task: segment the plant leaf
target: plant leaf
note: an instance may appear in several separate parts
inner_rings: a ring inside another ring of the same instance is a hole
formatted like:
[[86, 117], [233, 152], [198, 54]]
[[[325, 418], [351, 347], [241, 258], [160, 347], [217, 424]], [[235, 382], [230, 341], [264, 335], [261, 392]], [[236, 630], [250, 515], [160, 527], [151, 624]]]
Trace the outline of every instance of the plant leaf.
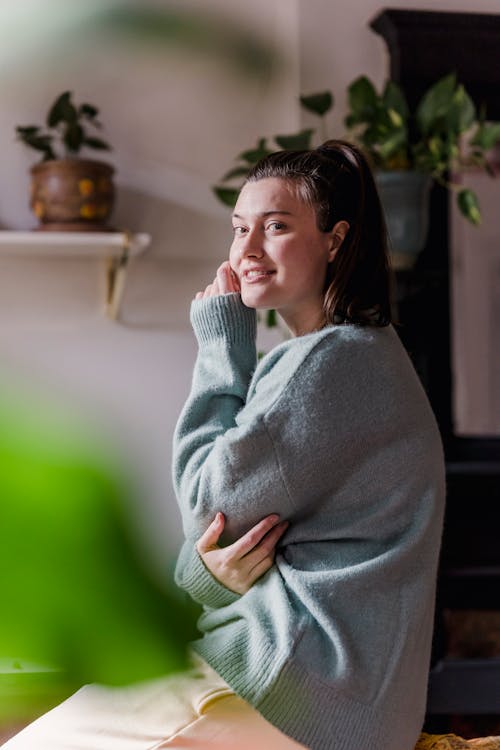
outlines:
[[476, 194], [470, 189], [466, 188], [459, 191], [457, 195], [457, 202], [459, 209], [464, 217], [468, 219], [473, 224], [478, 226], [481, 222], [481, 216], [478, 202]]
[[424, 135], [428, 135], [431, 131], [439, 128], [444, 129], [442, 124], [446, 121], [452, 102], [456, 86], [456, 75], [453, 73], [442, 78], [427, 91], [419, 102], [416, 112], [416, 118], [419, 129]]
[[463, 86], [459, 85], [454, 94], [452, 100], [448, 117], [447, 117], [449, 129], [455, 134], [459, 134], [464, 132], [469, 129], [475, 120], [476, 116], [476, 110], [475, 105]]
[[265, 138], [260, 138], [257, 147], [254, 149], [250, 149], [243, 152], [236, 158], [239, 160], [245, 161], [249, 164], [253, 164], [257, 162], [262, 158], [273, 152], [268, 149]]
[[26, 136], [33, 135], [39, 132], [40, 128], [39, 126], [17, 126], [16, 129], [16, 133], [21, 137]]
[[305, 129], [296, 134], [288, 135], [279, 135], [275, 136], [275, 141], [282, 149], [289, 150], [307, 150], [311, 148], [311, 140], [314, 129]]
[[89, 119], [94, 119], [98, 115], [99, 111], [96, 107], [87, 103], [83, 103], [79, 108], [79, 114], [84, 115]]
[[277, 326], [277, 318], [276, 311], [273, 309], [269, 309], [266, 314], [266, 318], [265, 321], [266, 325], [268, 328], [272, 328]]
[[215, 186], [212, 188], [216, 197], [224, 204], [232, 208], [234, 208], [239, 194], [239, 190], [234, 188], [230, 188], [223, 186]]
[[72, 123], [68, 125], [64, 134], [63, 141], [69, 151], [75, 153], [79, 151], [83, 143], [84, 137], [84, 132], [81, 126], [77, 123]]
[[478, 129], [470, 141], [470, 145], [475, 146], [479, 146], [481, 149], [488, 150], [494, 147], [500, 140], [500, 122], [488, 124], [482, 124]]
[[307, 110], [321, 116], [325, 115], [333, 106], [334, 102], [334, 98], [330, 90], [318, 93], [304, 96], [300, 96], [300, 104]]
[[237, 177], [244, 177], [248, 174], [249, 170], [249, 166], [237, 166], [228, 171], [221, 179], [224, 181], [228, 181]]
[[365, 76], [361, 76], [354, 81], [348, 88], [348, 100], [351, 111], [350, 114], [356, 118], [358, 122], [363, 122], [367, 116], [372, 115], [376, 108], [379, 98], [377, 93], [371, 81]]
[[77, 121], [78, 117], [77, 111], [71, 102], [71, 91], [65, 91], [56, 100], [50, 109], [47, 118], [47, 125], [50, 127], [55, 127], [61, 122], [73, 123]]
[[407, 120], [409, 114], [409, 110], [406, 98], [401, 88], [396, 82], [389, 80], [386, 84], [382, 97], [382, 100], [385, 108], [389, 111], [394, 111], [398, 113], [403, 121]]

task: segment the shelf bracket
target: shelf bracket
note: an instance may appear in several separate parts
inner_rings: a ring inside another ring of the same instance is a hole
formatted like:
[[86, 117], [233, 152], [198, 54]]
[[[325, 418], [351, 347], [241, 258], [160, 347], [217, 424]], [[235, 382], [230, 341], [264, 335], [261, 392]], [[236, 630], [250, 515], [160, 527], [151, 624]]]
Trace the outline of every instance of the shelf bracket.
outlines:
[[124, 234], [124, 239], [121, 256], [108, 258], [106, 262], [106, 315], [112, 320], [118, 320], [122, 300], [125, 287], [126, 275], [128, 269], [131, 238], [131, 233], [127, 231]]

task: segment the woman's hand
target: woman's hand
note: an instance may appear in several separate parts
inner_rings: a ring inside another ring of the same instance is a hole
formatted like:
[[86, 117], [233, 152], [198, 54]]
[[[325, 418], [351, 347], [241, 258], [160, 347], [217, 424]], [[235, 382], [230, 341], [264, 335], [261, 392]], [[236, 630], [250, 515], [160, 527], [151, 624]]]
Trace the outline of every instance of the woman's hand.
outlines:
[[219, 547], [217, 543], [224, 529], [225, 519], [223, 513], [218, 513], [214, 520], [196, 544], [196, 548], [205, 565], [216, 579], [227, 588], [236, 593], [243, 594], [247, 592], [255, 582], [259, 578], [273, 566], [276, 545], [288, 526], [288, 521], [279, 522], [279, 516], [271, 515], [264, 518], [242, 537], [232, 544], [223, 548]]
[[200, 291], [195, 295], [195, 299], [202, 299], [207, 297], [230, 293], [233, 292], [240, 292], [240, 287], [239, 280], [236, 274], [232, 269], [228, 261], [224, 261], [218, 268], [216, 277], [213, 282], [206, 287], [204, 291]]

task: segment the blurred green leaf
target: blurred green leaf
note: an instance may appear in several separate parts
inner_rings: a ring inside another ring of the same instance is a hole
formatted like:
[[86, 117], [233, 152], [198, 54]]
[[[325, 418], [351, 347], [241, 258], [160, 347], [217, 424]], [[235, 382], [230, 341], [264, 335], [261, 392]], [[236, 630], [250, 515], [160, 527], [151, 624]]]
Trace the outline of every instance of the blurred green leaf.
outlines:
[[409, 117], [409, 110], [406, 98], [400, 86], [396, 82], [389, 80], [386, 84], [382, 97], [384, 105], [387, 109], [395, 111], [400, 117], [404, 121]]
[[246, 150], [239, 154], [237, 158], [239, 160], [245, 161], [251, 165], [256, 163], [262, 158], [263, 158], [273, 152], [267, 147], [267, 143], [265, 138], [260, 138], [258, 142], [257, 147], [253, 149]]
[[325, 91], [323, 92], [304, 96], [300, 96], [300, 104], [307, 110], [320, 116], [324, 115], [333, 108], [334, 101], [333, 94], [329, 91]]
[[306, 150], [311, 148], [311, 141], [314, 130], [312, 129], [305, 129], [296, 134], [286, 135], [279, 135], [275, 136], [275, 141], [282, 149], [289, 150]]
[[494, 147], [498, 143], [500, 142], [500, 123], [496, 123], [486, 124], [482, 124], [477, 130], [470, 142], [471, 146], [480, 146], [483, 150], [488, 150]]
[[473, 224], [478, 226], [481, 222], [481, 216], [477, 197], [473, 191], [469, 189], [461, 189], [457, 195], [457, 202], [459, 209], [464, 217], [468, 219]]
[[231, 169], [222, 177], [222, 181], [228, 181], [237, 177], [244, 177], [248, 174], [249, 168], [248, 166], [238, 166]]
[[378, 95], [371, 81], [365, 76], [360, 76], [352, 82], [348, 89], [348, 100], [351, 112], [350, 119], [356, 122], [363, 122], [366, 118], [371, 116], [376, 109], [378, 100]]
[[277, 326], [277, 315], [275, 309], [271, 309], [267, 311], [266, 316], [266, 325], [268, 328], [272, 328]]
[[279, 64], [275, 48], [263, 41], [260, 36], [249, 31], [243, 23], [237, 23], [221, 15], [209, 13], [200, 8], [196, 13], [188, 10], [176, 9], [163, 6], [149, 7], [129, 3], [103, 11], [97, 18], [97, 33], [105, 32], [116, 38], [126, 38], [133, 42], [147, 46], [148, 50], [155, 44], [161, 49], [174, 45], [199, 55], [208, 55], [227, 61], [233, 69], [256, 75], [262, 75]]
[[453, 96], [447, 120], [449, 128], [454, 134], [460, 134], [469, 129], [475, 120], [476, 116], [476, 110], [475, 105], [463, 86], [459, 85]]
[[184, 668], [186, 661], [186, 642], [195, 635], [192, 611], [187, 608], [173, 584], [159, 581], [146, 566], [133, 539], [124, 503], [130, 479], [117, 473], [106, 465], [102, 448], [82, 438], [78, 427], [39, 408], [35, 411], [12, 401], [0, 403], [0, 589], [2, 593], [2, 616], [0, 620], [0, 656], [18, 658], [59, 667], [72, 684], [94, 681], [117, 685], [160, 676], [170, 671]]
[[76, 122], [68, 125], [63, 136], [63, 140], [65, 145], [70, 152], [78, 152], [82, 145], [84, 138], [84, 129]]
[[71, 91], [66, 91], [59, 96], [49, 110], [47, 117], [47, 123], [48, 127], [54, 127], [63, 122], [72, 123], [76, 121], [78, 116], [77, 111], [71, 101]]
[[86, 116], [89, 119], [95, 122], [95, 119], [98, 114], [99, 110], [94, 106], [87, 103], [83, 103], [79, 108], [79, 113]]
[[441, 124], [444, 130], [450, 108], [451, 107], [456, 86], [456, 75], [453, 73], [442, 78], [425, 93], [418, 105], [416, 112], [416, 120], [421, 132], [426, 135]]
[[230, 188], [222, 186], [214, 186], [213, 191], [216, 197], [224, 204], [232, 208], [234, 208], [239, 194], [239, 190], [234, 188]]

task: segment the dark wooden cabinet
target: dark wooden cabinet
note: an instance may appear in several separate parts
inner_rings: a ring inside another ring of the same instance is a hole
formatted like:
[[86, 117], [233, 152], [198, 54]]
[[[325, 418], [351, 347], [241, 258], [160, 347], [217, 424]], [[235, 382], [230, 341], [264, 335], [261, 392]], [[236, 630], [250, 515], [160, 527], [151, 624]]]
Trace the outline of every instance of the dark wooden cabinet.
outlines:
[[[432, 191], [429, 234], [426, 246], [412, 271], [398, 272], [396, 282], [396, 294], [399, 317], [398, 332], [418, 371], [439, 423], [445, 449], [447, 472], [447, 506], [438, 586], [433, 669], [431, 673], [428, 714], [474, 713], [500, 714], [500, 658], [446, 660], [446, 634], [444, 626], [444, 612], [448, 609], [500, 610], [500, 438], [464, 438], [454, 434], [452, 404], [453, 379], [450, 341], [453, 322], [450, 318], [449, 210], [447, 192], [436, 186]], [[439, 78], [454, 71], [477, 105], [485, 104], [489, 119], [500, 120], [500, 15], [385, 9], [371, 23], [371, 28], [385, 39], [390, 55], [390, 77], [402, 86], [413, 110], [427, 88]], [[443, 723], [437, 730], [448, 730]]]

